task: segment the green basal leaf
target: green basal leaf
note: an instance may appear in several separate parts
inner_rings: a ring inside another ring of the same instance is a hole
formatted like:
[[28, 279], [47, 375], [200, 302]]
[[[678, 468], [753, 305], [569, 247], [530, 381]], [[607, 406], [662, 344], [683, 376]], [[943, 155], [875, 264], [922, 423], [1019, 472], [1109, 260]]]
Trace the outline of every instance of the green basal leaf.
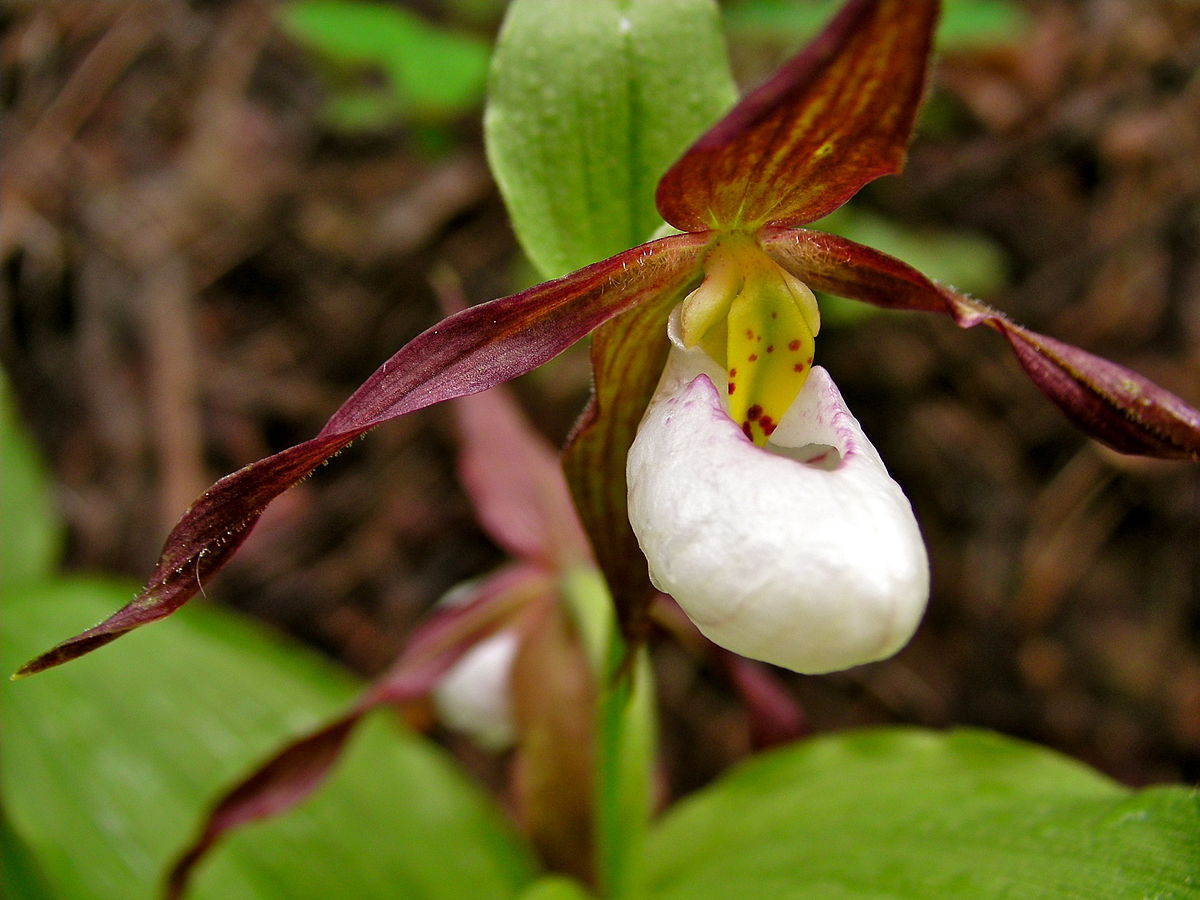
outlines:
[[[0, 686], [0, 716], [6, 729], [0, 780], [12, 829], [37, 862], [55, 898], [137, 899], [155, 897], [165, 869], [198, 826], [203, 810], [220, 792], [283, 742], [342, 711], [356, 688], [319, 661], [214, 608], [198, 608], [68, 668]], [[329, 785], [290, 815], [244, 829], [220, 845], [198, 873], [192, 898], [413, 897], [417, 898], [506, 897], [516, 895], [532, 875], [527, 853], [490, 803], [433, 747], [381, 715], [362, 729]], [[6, 593], [0, 617], [0, 664], [11, 671], [23, 655], [82, 620], [94, 620], [132, 593], [133, 585], [71, 579]]]
[[1133, 793], [1080, 764], [1046, 750], [988, 733], [964, 730], [945, 734], [912, 729], [887, 729], [820, 738], [756, 758], [676, 807], [650, 836], [648, 897], [661, 898], [771, 897], [775, 900], [978, 898], [1036, 897], [1040, 899], [1152, 897], [1175, 900], [1200, 897], [1196, 849], [1200, 844], [1200, 797], [1185, 788], [1159, 788]]
[[729, 73], [716, 5], [708, 0], [517, 0], [509, 8], [493, 60], [485, 127], [489, 160], [524, 248], [544, 276], [552, 278], [646, 240], [662, 224], [653, 204], [656, 181], [689, 144], [733, 102], [736, 92]]
[[62, 530], [54, 504], [50, 481], [27, 432], [22, 428], [6, 379], [0, 375], [0, 512], [0, 590], [41, 577], [49, 573], [56, 562], [62, 544]]
[[482, 39], [433, 26], [410, 11], [392, 4], [346, 0], [296, 0], [280, 9], [281, 25], [296, 39], [337, 64], [374, 66], [386, 74], [399, 105], [421, 114], [453, 113], [472, 106], [481, 99], [485, 83], [489, 52]]

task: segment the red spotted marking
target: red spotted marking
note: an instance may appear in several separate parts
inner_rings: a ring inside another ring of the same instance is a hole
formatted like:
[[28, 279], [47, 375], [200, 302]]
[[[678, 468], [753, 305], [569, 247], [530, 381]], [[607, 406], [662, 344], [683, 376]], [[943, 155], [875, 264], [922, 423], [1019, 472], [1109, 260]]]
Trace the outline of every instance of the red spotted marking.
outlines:
[[[763, 413], [763, 407], [758, 404], [754, 404], [748, 409], [746, 414], [749, 421], [754, 421], [759, 419]], [[770, 421], [768, 417], [767, 421]]]
[[790, 341], [788, 345], [788, 349], [794, 352], [799, 350], [801, 346], [801, 340], [795, 339]]
[[753, 441], [753, 437], [751, 425], [749, 421], [744, 421], [742, 424], [742, 429], [747, 439]]
[[774, 345], [768, 345], [766, 349], [767, 354], [768, 353], [773, 353], [774, 349]]
[[752, 363], [757, 361], [759, 357], [758, 356], [757, 354], [752, 354], [748, 357], [748, 361]]
[[770, 416], [762, 416], [758, 423], [764, 434], [764, 435], [769, 437], [778, 426]]

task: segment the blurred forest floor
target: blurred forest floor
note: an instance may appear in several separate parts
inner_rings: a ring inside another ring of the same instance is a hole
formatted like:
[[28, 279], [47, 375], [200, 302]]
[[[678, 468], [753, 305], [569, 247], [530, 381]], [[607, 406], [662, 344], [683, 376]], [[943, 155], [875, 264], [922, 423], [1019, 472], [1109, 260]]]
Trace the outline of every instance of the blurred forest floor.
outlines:
[[[67, 566], [146, 576], [169, 526], [213, 479], [307, 437], [382, 360], [439, 316], [435, 284], [456, 283], [470, 303], [509, 293], [530, 281], [483, 159], [477, 104], [430, 123], [400, 120], [350, 131], [328, 124], [330, 73], [277, 27], [275, 6], [253, 0], [206, 3], [9, 2], [0, 39], [0, 358], [57, 479], [70, 531]], [[1200, 778], [1200, 481], [1198, 467], [1122, 458], [1082, 439], [1026, 381], [998, 338], [913, 315], [874, 314], [823, 332], [818, 352], [913, 502], [930, 546], [935, 592], [917, 639], [894, 660], [835, 675], [785, 681], [819, 732], [881, 722], [981, 725], [1057, 747], [1131, 784]], [[1200, 397], [1200, 6], [1186, 0], [1026, 0], [1028, 24], [1019, 40], [949, 51], [939, 62], [930, 110], [904, 176], [874, 184], [857, 203], [918, 239], [929, 229], [985, 237], [1003, 259], [1002, 282], [987, 299], [1022, 323], [1139, 369], [1196, 405]], [[455, 480], [453, 423], [438, 408], [383, 428], [279, 500], [207, 596], [286, 629], [366, 676], [387, 666], [413, 623], [446, 589], [499, 563]], [[666, 645], [658, 653], [664, 748], [676, 790], [699, 785], [748, 750], [744, 717], [723, 679]], [[516, 385], [523, 403], [550, 441], [561, 443], [588, 392], [586, 351], [578, 348]], [[418, 10], [491, 39], [501, 3], [425, 3]], [[792, 48], [733, 34], [738, 69], [751, 84]]]

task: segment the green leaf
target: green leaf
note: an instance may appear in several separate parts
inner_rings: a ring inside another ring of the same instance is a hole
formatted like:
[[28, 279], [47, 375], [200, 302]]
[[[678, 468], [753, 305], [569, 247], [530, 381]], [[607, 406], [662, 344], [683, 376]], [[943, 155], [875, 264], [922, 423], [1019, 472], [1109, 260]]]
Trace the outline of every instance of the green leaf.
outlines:
[[589, 900], [592, 895], [588, 893], [580, 883], [569, 878], [558, 876], [548, 876], [537, 881], [528, 887], [520, 896], [520, 900]]
[[776, 0], [738, 0], [730, 3], [725, 13], [728, 28], [732, 36], [739, 39], [799, 42], [809, 40], [837, 12], [843, 0], [812, 0], [806, 3]]
[[3, 513], [0, 517], [0, 589], [45, 576], [56, 562], [62, 543], [62, 532], [49, 478], [28, 434], [22, 426], [6, 380], [0, 372], [0, 474], [0, 509]]
[[1200, 798], [1184, 788], [1160, 788], [1134, 794], [1082, 765], [1045, 750], [987, 733], [966, 730], [943, 734], [913, 729], [888, 729], [815, 739], [753, 760], [675, 808], [652, 834], [649, 860], [651, 897], [698, 900], [739, 896], [825, 900], [882, 898], [1036, 898], [1149, 897], [1177, 900], [1200, 897], [1195, 851], [1200, 844]]
[[397, 6], [374, 2], [349, 2], [345, 0], [299, 0], [281, 7], [281, 22], [287, 32], [317, 52], [342, 65], [364, 65], [377, 67], [386, 75], [399, 103], [421, 114], [453, 113], [474, 105], [481, 98], [485, 84], [489, 52], [486, 44], [480, 39], [433, 26], [411, 12]]
[[4, 811], [0, 807], [0, 871], [4, 877], [4, 885], [8, 896], [22, 900], [54, 900], [54, 894], [49, 887], [33, 853], [26, 844], [12, 828]]
[[564, 578], [564, 596], [601, 687], [597, 701], [597, 763], [595, 783], [597, 881], [603, 897], [614, 899], [636, 896], [643, 877], [644, 845], [653, 804], [653, 780], [657, 726], [652, 669], [646, 648], [635, 650], [631, 665], [627, 655], [631, 652], [619, 633], [613, 600], [598, 569], [580, 567]]
[[600, 749], [598, 819], [600, 868], [605, 897], [613, 898], [637, 897], [644, 877], [645, 842], [652, 804], [656, 721], [653, 699], [653, 678], [649, 658], [644, 649], [639, 650], [630, 671], [624, 674], [620, 671], [626, 651], [613, 623], [610, 666], [606, 676], [606, 686], [600, 701]]
[[685, 148], [732, 103], [736, 93], [729, 73], [715, 3], [706, 0], [517, 0], [509, 8], [493, 61], [485, 126], [489, 160], [526, 253], [546, 277], [557, 276], [646, 240], [661, 223], [653, 202], [656, 181]]
[[341, 89], [329, 97], [324, 106], [322, 113], [324, 121], [331, 129], [349, 133], [373, 131], [389, 127], [402, 115], [402, 109], [391, 92], [376, 85]]
[[1014, 0], [945, 0], [942, 23], [938, 33], [939, 46], [945, 50], [967, 50], [975, 47], [1014, 42], [1029, 30], [1030, 22], [1029, 13]]
[[[809, 39], [838, 9], [843, 0], [811, 0], [801, 3], [794, 0], [741, 0], [730, 4], [726, 17], [731, 34], [738, 39], [799, 43]], [[1013, 0], [945, 0], [941, 22], [937, 34], [938, 48], [945, 50], [961, 50], [1016, 40], [1028, 29], [1029, 15]]]
[[[0, 714], [6, 730], [0, 778], [12, 830], [36, 859], [56, 898], [151, 898], [169, 863], [198, 826], [204, 808], [226, 787], [283, 742], [342, 711], [356, 687], [314, 658], [216, 609], [198, 608], [72, 666], [0, 686]], [[515, 895], [532, 876], [528, 855], [492, 805], [437, 750], [382, 716], [365, 725], [330, 784], [289, 816], [241, 830], [220, 846], [198, 872], [193, 898], [415, 897], [420, 898], [503, 897]], [[0, 664], [11, 670], [22, 655], [81, 620], [95, 619], [132, 592], [132, 587], [98, 580], [72, 580], [6, 593], [0, 622]]]

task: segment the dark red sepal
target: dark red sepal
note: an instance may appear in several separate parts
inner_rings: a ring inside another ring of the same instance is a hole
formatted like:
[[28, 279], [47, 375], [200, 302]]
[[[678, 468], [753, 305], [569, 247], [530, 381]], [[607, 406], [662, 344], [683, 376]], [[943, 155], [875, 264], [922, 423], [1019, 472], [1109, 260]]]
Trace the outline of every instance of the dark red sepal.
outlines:
[[1060, 408], [1072, 423], [1090, 436], [1120, 452], [1169, 459], [1200, 460], [1200, 412], [1175, 395], [1133, 371], [1064, 342], [1033, 332], [1008, 320], [1002, 313], [958, 292], [932, 282], [911, 267], [887, 255], [839, 237], [809, 230], [765, 229], [761, 236], [766, 251], [788, 271], [815, 289], [893, 309], [919, 310], [950, 315], [963, 329], [983, 324], [1004, 335], [1021, 365], [1035, 385]]
[[797, 225], [815, 220], [841, 206], [872, 179], [901, 170], [926, 85], [933, 33], [939, 9], [938, 0], [851, 0], [815, 40], [765, 84], [745, 97], [728, 115], [706, 133], [668, 171], [659, 184], [655, 201], [665, 220], [682, 230], [695, 232], [715, 228], [738, 228], [752, 232], [764, 224]]
[[107, 620], [62, 643], [23, 666], [17, 676], [33, 674], [88, 653], [135, 628], [169, 615], [199, 591], [204, 581], [229, 560], [269, 502], [367, 430], [390, 420], [452, 398], [473, 394], [518, 376], [544, 363], [612, 317], [693, 277], [706, 236], [676, 235], [641, 245], [564, 277], [457, 313], [415, 338], [380, 367], [331, 418], [316, 438], [249, 465], [215, 483], [187, 512], [168, 537], [158, 567], [139, 596]]
[[1118, 452], [1167, 459], [1200, 461], [1200, 413], [1177, 396], [1131, 370], [1056, 339], [1033, 332], [999, 317], [988, 319], [988, 324], [1005, 336], [1024, 370], [1041, 391], [1053, 401], [1076, 427]]
[[759, 237], [768, 255], [812, 289], [865, 302], [887, 309], [925, 311], [955, 316], [954, 302], [942, 289], [913, 267], [877, 250], [836, 235], [814, 230], [773, 227], [764, 229]]

